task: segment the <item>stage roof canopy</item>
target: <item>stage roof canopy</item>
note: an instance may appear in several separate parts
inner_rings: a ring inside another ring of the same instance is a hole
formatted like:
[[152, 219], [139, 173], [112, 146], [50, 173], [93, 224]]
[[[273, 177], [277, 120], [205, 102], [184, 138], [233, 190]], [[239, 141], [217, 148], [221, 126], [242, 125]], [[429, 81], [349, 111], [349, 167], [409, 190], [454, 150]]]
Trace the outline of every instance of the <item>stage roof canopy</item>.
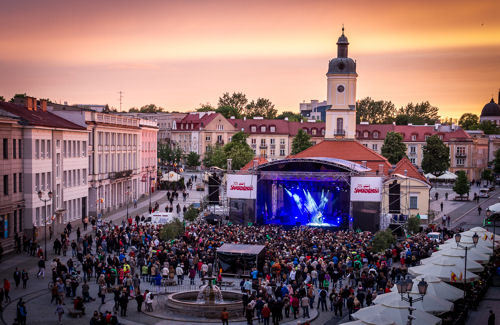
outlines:
[[303, 163], [308, 162], [321, 164], [328, 165], [347, 171], [351, 171], [359, 173], [367, 172], [371, 170], [371, 169], [357, 163], [338, 158], [324, 157], [313, 157], [295, 158], [291, 157], [286, 159], [278, 160], [262, 164], [257, 168], [260, 170], [265, 170], [270, 167], [276, 165], [280, 165], [290, 163]]
[[228, 243], [224, 244], [215, 251], [218, 253], [230, 254], [241, 255], [258, 255], [264, 250], [265, 246], [264, 245], [260, 245], [238, 244], [226, 244]]

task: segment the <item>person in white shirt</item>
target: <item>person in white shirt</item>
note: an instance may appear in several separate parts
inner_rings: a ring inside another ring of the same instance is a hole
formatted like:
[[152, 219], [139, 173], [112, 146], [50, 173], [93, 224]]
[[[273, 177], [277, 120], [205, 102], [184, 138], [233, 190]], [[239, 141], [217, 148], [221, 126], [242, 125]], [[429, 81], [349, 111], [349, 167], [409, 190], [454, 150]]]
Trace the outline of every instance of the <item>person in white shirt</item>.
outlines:
[[178, 264], [176, 268], [177, 281], [178, 285], [182, 285], [183, 283], [184, 272], [183, 268], [183, 264]]

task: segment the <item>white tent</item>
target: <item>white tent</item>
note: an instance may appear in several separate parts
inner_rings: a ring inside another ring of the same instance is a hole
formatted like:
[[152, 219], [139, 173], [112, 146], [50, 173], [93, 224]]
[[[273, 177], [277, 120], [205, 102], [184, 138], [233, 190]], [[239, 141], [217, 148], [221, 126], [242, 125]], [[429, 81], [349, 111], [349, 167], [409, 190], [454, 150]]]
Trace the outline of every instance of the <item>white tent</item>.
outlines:
[[479, 237], [479, 241], [477, 242], [485, 242], [492, 243], [494, 237], [496, 242], [500, 242], [500, 237], [499, 235], [493, 236], [493, 233], [487, 231], [479, 233], [470, 230], [468, 231], [463, 232], [460, 234], [464, 237], [468, 237], [472, 238], [476, 233]]
[[[472, 247], [474, 246], [473, 242], [472, 237], [470, 237], [462, 236], [460, 243], [462, 245], [466, 245]], [[488, 241], [482, 240], [484, 241], [479, 240], [476, 246], [481, 246], [489, 248], [491, 250], [493, 246], [493, 242], [492, 241]], [[449, 244], [454, 244], [456, 247], [456, 243], [455, 238], [451, 238], [447, 240], [446, 239], [445, 244], [451, 243]]]
[[[465, 258], [455, 256], [437, 255], [431, 257], [420, 260], [422, 264], [427, 264], [431, 263], [436, 265], [451, 266], [455, 266], [460, 269], [464, 269], [465, 265]], [[474, 272], [481, 272], [485, 269], [481, 264], [471, 259], [468, 254], [467, 265], [467, 270]]]
[[469, 281], [475, 280], [479, 278], [479, 276], [469, 271], [464, 274], [464, 268], [460, 268], [455, 266], [450, 266], [436, 265], [431, 263], [429, 264], [425, 264], [418, 266], [414, 267], [410, 267], [408, 270], [409, 273], [418, 277], [420, 275], [432, 275], [437, 277], [443, 281], [448, 282], [452, 282], [463, 283], [465, 278]]
[[[403, 325], [407, 324], [409, 311], [408, 309], [408, 305], [404, 306], [399, 306], [395, 307], [389, 305], [383, 304], [374, 305], [360, 309], [352, 315], [354, 319], [369, 323], [377, 318], [382, 317], [392, 320], [394, 323]], [[412, 322], [413, 325], [441, 325], [441, 319], [435, 316], [417, 309], [412, 312], [412, 314], [415, 318]]]
[[360, 320], [355, 321], [346, 323], [343, 323], [343, 325], [396, 325], [396, 323], [392, 320], [382, 315], [378, 314], [375, 314], [373, 318], [368, 321], [364, 321]]
[[[468, 260], [472, 260], [483, 264], [488, 262], [491, 254], [491, 250], [484, 247], [478, 247], [472, 248], [468, 250], [467, 254]], [[448, 244], [446, 245], [439, 245], [440, 250], [433, 253], [431, 257], [438, 255], [465, 257], [465, 250], [456, 246], [457, 245]]]
[[[439, 297], [432, 294], [425, 294], [424, 299], [413, 303], [413, 307], [419, 310], [424, 311], [431, 314], [438, 315], [451, 311], [453, 308], [453, 303], [444, 299]], [[401, 300], [400, 294], [396, 292], [392, 292], [383, 294], [377, 296], [373, 303], [376, 304], [385, 304], [386, 306], [403, 307], [409, 307], [409, 303]], [[415, 299], [421, 296], [417, 293], [409, 293]]]
[[161, 180], [163, 181], [174, 182], [179, 181], [181, 177], [180, 175], [172, 171], [171, 171], [166, 174], [163, 175]]
[[[427, 293], [434, 295], [449, 301], [455, 301], [463, 297], [463, 291], [453, 286], [442, 281], [438, 278], [434, 276], [430, 275], [426, 275], [422, 277], [418, 277], [414, 280], [413, 285], [412, 292], [418, 292], [418, 283], [422, 278], [426, 281], [428, 285], [427, 289]], [[397, 287], [393, 285], [392, 292], [397, 292]]]
[[428, 173], [424, 175], [427, 179], [436, 180], [456, 180], [458, 176], [451, 172], [447, 171], [446, 172], [438, 177], [430, 173]]
[[[493, 214], [496, 213], [500, 213], [500, 203], [495, 203], [497, 204], [494, 204], [488, 207], [488, 211], [489, 209]], [[481, 229], [485, 230], [484, 228]], [[479, 226], [478, 228], [480, 228]]]

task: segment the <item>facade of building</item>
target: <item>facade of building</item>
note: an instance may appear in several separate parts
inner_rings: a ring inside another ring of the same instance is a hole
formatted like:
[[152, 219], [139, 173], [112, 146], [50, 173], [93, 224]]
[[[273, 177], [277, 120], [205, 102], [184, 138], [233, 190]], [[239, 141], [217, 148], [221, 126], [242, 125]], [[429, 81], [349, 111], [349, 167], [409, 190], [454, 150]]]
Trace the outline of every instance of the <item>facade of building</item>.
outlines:
[[22, 126], [18, 124], [18, 119], [1, 115], [0, 116], [0, 151], [2, 155], [0, 162], [0, 241], [5, 253], [14, 250], [14, 238], [16, 233], [19, 234], [23, 231], [24, 204], [23, 189], [23, 171], [22, 167], [23, 137]]
[[193, 151], [203, 157], [208, 148], [212, 146], [227, 144], [231, 139], [232, 135], [238, 131], [223, 115], [215, 112], [194, 112], [190, 113], [180, 120], [174, 122], [173, 128], [171, 132], [171, 137], [173, 144], [179, 147], [186, 154]]
[[472, 139], [473, 142], [471, 155], [472, 163], [472, 170], [473, 174], [471, 175], [472, 179], [479, 180], [481, 176], [482, 171], [488, 167], [488, 159], [490, 140], [488, 136], [483, 134], [485, 133], [480, 130], [475, 130], [471, 131], [466, 131]]
[[325, 121], [326, 117], [326, 110], [331, 107], [327, 105], [327, 101], [324, 101], [320, 102], [317, 100], [312, 100], [309, 102], [303, 102], [299, 104], [300, 113], [302, 116], [312, 120], [323, 121]]
[[88, 135], [88, 156], [87, 160], [88, 174], [89, 215], [97, 215], [115, 210], [136, 199], [140, 196], [140, 178], [141, 131], [139, 119], [115, 114], [109, 114], [75, 108], [71, 109], [67, 108], [62, 110], [54, 109], [53, 113], [67, 120], [86, 128]]
[[157, 122], [152, 120], [140, 119], [139, 123], [141, 130], [140, 167], [140, 179], [138, 196], [146, 195], [150, 193], [153, 182], [152, 178], [156, 179], [157, 161], [158, 163], [157, 152], [157, 139], [158, 129]]
[[[38, 104], [36, 98], [26, 97], [24, 106], [7, 103], [0, 103], [0, 110], [17, 118], [22, 126], [23, 135], [22, 144], [22, 187], [25, 206], [23, 217], [23, 230], [27, 235], [42, 239], [45, 234], [43, 227], [47, 224], [50, 231], [60, 231], [67, 223], [80, 221], [82, 217], [87, 215], [88, 207], [88, 187], [87, 183], [88, 165], [87, 148], [88, 134], [86, 128], [61, 118], [47, 110], [47, 102], [41, 99]], [[45, 204], [38, 196], [38, 191], [42, 191], [42, 198], [48, 199], [48, 191], [52, 192], [53, 196], [48, 201], [45, 209]]]
[[174, 122], [183, 119], [188, 113], [167, 113], [159, 112], [157, 113], [120, 113], [120, 115], [128, 116], [145, 119], [157, 122], [158, 130], [157, 141], [159, 142], [166, 143], [170, 142], [171, 137], [171, 133]]

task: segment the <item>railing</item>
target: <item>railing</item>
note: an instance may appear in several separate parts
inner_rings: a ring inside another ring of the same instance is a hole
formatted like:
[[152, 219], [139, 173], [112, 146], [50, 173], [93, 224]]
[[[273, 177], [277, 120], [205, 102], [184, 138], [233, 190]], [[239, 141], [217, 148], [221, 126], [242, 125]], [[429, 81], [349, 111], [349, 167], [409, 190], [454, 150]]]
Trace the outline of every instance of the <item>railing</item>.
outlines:
[[460, 152], [456, 152], [455, 157], [460, 158], [466, 158], [467, 156], [467, 154], [465, 153]]
[[334, 131], [334, 135], [337, 136], [345, 136], [345, 132], [346, 133], [344, 129], [335, 129]]
[[132, 175], [133, 170], [123, 170], [125, 171], [113, 172], [109, 173], [109, 178], [112, 179], [116, 179], [121, 178], [128, 177]]

